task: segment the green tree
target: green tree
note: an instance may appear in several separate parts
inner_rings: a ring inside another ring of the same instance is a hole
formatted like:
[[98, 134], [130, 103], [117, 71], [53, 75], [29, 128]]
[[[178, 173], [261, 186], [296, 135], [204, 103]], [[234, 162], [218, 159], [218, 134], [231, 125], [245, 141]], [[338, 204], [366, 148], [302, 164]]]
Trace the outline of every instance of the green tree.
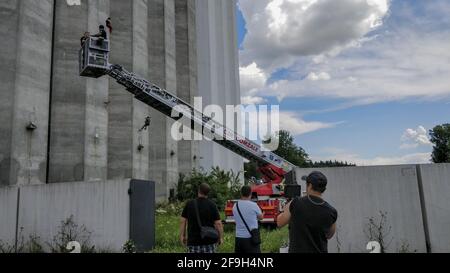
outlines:
[[279, 143], [278, 148], [274, 153], [290, 162], [295, 165], [301, 167], [308, 167], [311, 165], [311, 161], [309, 158], [309, 156], [303, 148], [295, 144], [295, 140], [291, 133], [287, 131], [283, 130], [279, 132], [277, 139]]
[[208, 198], [213, 201], [221, 211], [224, 208], [227, 200], [239, 198], [239, 194], [241, 186], [240, 173], [235, 174], [233, 171], [226, 172], [218, 167], [214, 167], [209, 174], [202, 170], [194, 169], [189, 176], [180, 175], [177, 187], [177, 198], [180, 202], [197, 198], [198, 192], [198, 188], [201, 183], [207, 183], [212, 188]]
[[356, 166], [355, 164], [346, 162], [329, 160], [327, 161], [321, 161], [315, 162], [310, 166], [314, 168], [331, 167], [349, 167]]
[[434, 145], [432, 157], [432, 161], [435, 163], [450, 163], [450, 124], [440, 125], [435, 127], [434, 129], [430, 130], [431, 141]]
[[[274, 153], [290, 162], [295, 165], [301, 167], [308, 167], [312, 164], [309, 156], [303, 148], [296, 145], [295, 140], [291, 133], [282, 129], [276, 137], [278, 141], [278, 148], [274, 152]], [[261, 175], [258, 171], [258, 164], [252, 161], [249, 162], [244, 165], [245, 175], [245, 179], [248, 180], [255, 176], [256, 180], [261, 178]], [[273, 137], [262, 143], [267, 146], [273, 141]]]
[[252, 161], [249, 162], [244, 164], [244, 174], [246, 181], [247, 181], [253, 178], [253, 177], [257, 179], [261, 179], [261, 175], [258, 171], [258, 164]]

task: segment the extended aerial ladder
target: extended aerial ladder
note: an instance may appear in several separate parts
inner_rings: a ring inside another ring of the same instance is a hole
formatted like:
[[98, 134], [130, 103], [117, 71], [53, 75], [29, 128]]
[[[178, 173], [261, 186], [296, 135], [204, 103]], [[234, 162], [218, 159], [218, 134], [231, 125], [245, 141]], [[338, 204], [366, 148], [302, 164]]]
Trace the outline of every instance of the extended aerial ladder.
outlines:
[[[271, 152], [263, 150], [261, 146], [254, 142], [249, 140], [203, 114], [188, 103], [169, 92], [118, 65], [109, 63], [110, 41], [101, 38], [91, 37], [85, 41], [79, 53], [80, 71], [80, 76], [95, 78], [107, 75], [113, 78], [137, 99], [173, 119], [179, 120], [181, 116], [190, 118], [191, 124], [191, 129], [201, 128], [202, 132], [206, 131], [214, 133], [213, 141], [251, 161], [256, 162], [262, 175], [262, 184], [252, 186], [254, 199], [265, 212], [264, 223], [276, 223], [276, 219], [285, 201], [285, 185], [292, 185], [295, 191], [300, 191], [296, 183], [294, 170], [296, 166], [275, 154]], [[228, 201], [226, 208], [226, 214], [228, 222], [232, 222], [232, 207], [235, 201]], [[176, 118], [171, 117], [175, 109], [181, 115]]]

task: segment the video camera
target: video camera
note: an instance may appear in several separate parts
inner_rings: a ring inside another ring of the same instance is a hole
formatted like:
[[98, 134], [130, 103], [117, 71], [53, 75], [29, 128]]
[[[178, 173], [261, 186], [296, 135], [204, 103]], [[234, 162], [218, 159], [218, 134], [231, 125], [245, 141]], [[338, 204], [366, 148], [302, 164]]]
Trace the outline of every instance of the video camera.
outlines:
[[285, 185], [284, 192], [285, 197], [289, 200], [292, 200], [298, 197], [301, 197], [302, 195], [302, 189], [300, 185]]
[[285, 180], [284, 193], [285, 197], [289, 200], [292, 200], [298, 197], [302, 197], [302, 189], [300, 185], [298, 185], [295, 171], [291, 171], [285, 175]]

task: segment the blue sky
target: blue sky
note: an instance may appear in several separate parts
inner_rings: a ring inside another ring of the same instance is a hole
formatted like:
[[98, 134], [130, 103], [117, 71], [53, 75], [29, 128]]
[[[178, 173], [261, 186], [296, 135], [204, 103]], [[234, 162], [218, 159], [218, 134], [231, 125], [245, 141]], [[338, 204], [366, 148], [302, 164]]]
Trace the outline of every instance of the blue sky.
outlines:
[[[322, 0], [320, 4], [313, 0], [263, 0], [259, 1], [239, 0], [237, 12], [238, 33], [241, 64], [241, 83], [244, 103], [279, 104], [285, 121], [281, 126], [293, 130], [297, 144], [304, 147], [313, 160], [337, 159], [364, 165], [423, 163], [429, 162], [432, 147], [427, 138], [427, 131], [437, 125], [450, 122], [450, 13], [450, 1], [360, 0]], [[336, 11], [330, 16], [330, 10]], [[326, 22], [331, 17], [333, 21]]]

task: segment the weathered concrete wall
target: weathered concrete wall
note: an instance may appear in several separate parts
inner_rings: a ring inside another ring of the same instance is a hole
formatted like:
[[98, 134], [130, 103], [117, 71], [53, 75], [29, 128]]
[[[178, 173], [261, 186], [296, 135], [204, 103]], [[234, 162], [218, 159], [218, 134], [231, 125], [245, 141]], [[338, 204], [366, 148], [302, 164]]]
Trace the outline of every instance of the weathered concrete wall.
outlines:
[[[105, 181], [107, 178], [107, 166], [108, 136], [108, 110], [105, 104], [108, 100], [109, 87], [108, 78], [104, 77], [99, 79], [87, 79], [86, 85], [85, 124], [84, 149], [84, 180], [89, 181]], [[99, 25], [105, 25], [105, 18], [109, 18], [110, 8], [110, 0], [90, 0], [88, 8], [88, 29], [93, 30], [97, 29]]]
[[[148, 21], [148, 26], [149, 38], [148, 42], [149, 62], [149, 80], [176, 95], [177, 86], [176, 71], [176, 47], [175, 24], [175, 4], [174, 0], [149, 0]], [[171, 137], [171, 128], [173, 124], [172, 120], [154, 109], [150, 109], [150, 114], [152, 118], [152, 123], [149, 130], [150, 136], [150, 162], [149, 171], [151, 180], [157, 181], [156, 190], [158, 199], [163, 199], [169, 196], [170, 189], [173, 189], [178, 181], [179, 174], [178, 169], [178, 143]]]
[[[134, 100], [133, 103], [133, 129], [134, 143], [132, 149], [134, 150], [133, 157], [133, 178], [146, 180], [150, 179], [149, 172], [149, 150], [150, 136], [147, 131], [141, 131], [140, 133], [136, 133], [141, 129], [145, 122], [146, 117], [149, 116], [149, 107], [140, 101]], [[149, 73], [148, 48], [148, 0], [142, 0], [140, 1], [133, 1], [133, 53], [133, 71], [138, 74], [148, 78]], [[139, 145], [144, 146], [141, 151], [137, 150]]]
[[[175, 7], [176, 31], [176, 48], [177, 82], [177, 91], [179, 98], [194, 105], [194, 97], [198, 96], [197, 71], [197, 51], [196, 20], [195, 15], [196, 11], [195, 0], [175, 0]], [[189, 174], [195, 168], [199, 168], [199, 150], [199, 142], [192, 140], [183, 140], [178, 143], [179, 163], [179, 172], [183, 174]], [[193, 136], [192, 131], [190, 136]]]
[[[224, 67], [225, 71], [225, 90], [229, 90], [226, 100], [227, 105], [241, 105], [240, 77], [239, 74], [239, 51], [237, 38], [237, 34], [236, 1], [222, 1], [224, 17], [223, 15], [224, 41], [225, 63]], [[235, 172], [243, 171], [243, 165], [242, 158], [235, 154], [230, 154], [228, 157], [228, 164], [232, 170], [237, 171]], [[237, 124], [235, 130], [239, 132], [242, 129], [240, 124]], [[242, 177], [243, 179], [243, 172]]]
[[97, 80], [82, 78], [78, 76], [78, 62], [79, 40], [84, 31], [89, 31], [93, 34], [98, 33], [98, 24], [103, 24], [109, 13], [109, 0], [82, 0], [80, 5], [69, 6], [66, 1], [56, 1], [55, 34], [54, 48], [52, 104], [51, 109], [50, 161], [49, 168], [49, 182], [65, 182], [106, 180], [107, 148], [107, 132], [108, 116], [105, 104], [108, 100], [108, 82], [106, 78]]
[[[213, 104], [221, 106], [225, 110], [225, 105], [240, 105], [240, 94], [238, 70], [236, 33], [235, 20], [235, 13], [236, 1], [204, 0], [196, 0], [197, 15], [196, 19], [197, 31], [198, 48], [197, 52], [198, 56], [198, 66], [199, 94], [203, 99], [204, 106]], [[221, 166], [222, 169], [229, 170], [234, 170], [236, 173], [243, 170], [243, 161], [241, 157], [237, 156], [232, 152], [214, 143], [203, 141], [200, 146], [200, 164], [204, 169], [208, 170], [212, 167]]]
[[16, 59], [17, 53], [17, 43], [18, 21], [20, 9], [18, 1], [0, 1], [0, 10], [2, 10], [2, 14], [0, 28], [0, 34], [2, 38], [0, 41], [0, 45], [2, 49], [0, 52], [0, 59], [3, 65], [0, 68], [0, 94], [2, 94], [2, 98], [0, 101], [0, 186], [5, 186], [10, 184], [11, 148], [12, 120], [13, 111], [12, 106], [14, 102], [14, 92], [13, 92], [15, 84]]
[[16, 222], [18, 198], [18, 187], [4, 187], [0, 189], [0, 240], [5, 244], [13, 245], [16, 233]]
[[426, 224], [429, 230], [430, 250], [434, 253], [446, 253], [450, 252], [450, 164], [441, 164], [437, 165], [421, 165], [420, 170], [422, 179], [424, 203], [423, 202], [426, 219]]
[[[53, 1], [49, 0], [37, 1], [29, 0], [17, 1], [1, 1], [0, 6], [2, 13], [0, 20], [1, 47], [0, 58], [2, 65], [0, 69], [0, 92], [2, 96], [0, 100], [0, 185], [31, 184], [45, 183], [46, 175], [49, 95], [50, 85], [51, 53], [53, 5]], [[31, 132], [26, 129], [30, 122], [37, 124], [37, 129]]]
[[[335, 252], [366, 252], [366, 246], [369, 241], [364, 231], [371, 217], [380, 220], [379, 211], [387, 212], [387, 229], [393, 228], [385, 240], [392, 241], [387, 251], [396, 252], [405, 244], [409, 244], [410, 251], [426, 252], [426, 245], [416, 168], [415, 164], [403, 166], [361, 167], [317, 169], [329, 178], [329, 185], [324, 198], [337, 209], [339, 214], [337, 236], [329, 243], [330, 251]], [[312, 169], [297, 169], [297, 180], [301, 182], [301, 177], [310, 173]], [[450, 233], [446, 235], [450, 238]], [[340, 243], [337, 242], [337, 237]]]
[[[3, 247], [14, 247], [17, 238], [18, 246], [29, 243], [31, 238], [37, 238], [37, 243], [44, 248], [44, 251], [51, 251], [50, 245], [56, 247], [61, 244], [60, 233], [64, 227], [65, 232], [77, 232], [74, 239], [82, 243], [89, 238], [89, 246], [95, 246], [95, 251], [122, 252], [122, 247], [132, 237], [141, 251], [147, 251], [153, 247], [155, 239], [154, 228], [155, 223], [154, 212], [154, 182], [139, 180], [114, 180], [103, 182], [88, 182], [56, 183], [41, 185], [4, 187], [0, 189], [0, 242]], [[69, 224], [62, 224], [69, 219], [73, 221]], [[136, 235], [136, 231], [142, 230]]]
[[98, 249], [108, 249], [114, 251], [120, 251], [125, 242], [129, 239], [129, 223], [130, 207], [128, 191], [131, 185], [129, 181], [116, 181], [85, 183], [62, 183], [40, 186], [21, 187], [18, 228], [23, 228], [23, 234], [26, 238], [30, 235], [38, 235], [42, 242], [50, 242], [57, 233], [62, 222], [72, 216], [75, 223], [80, 226], [84, 225], [92, 233], [91, 242]]
[[[138, 101], [121, 86], [114, 81], [110, 79], [109, 110], [109, 128], [108, 179], [122, 179], [126, 178], [149, 179], [149, 137], [147, 132], [139, 131], [144, 124], [146, 118], [149, 114], [149, 107]], [[133, 1], [111, 0], [111, 18], [113, 18], [113, 35], [111, 35], [112, 51], [110, 62], [121, 64], [126, 68], [144, 77], [148, 76], [147, 26], [148, 8], [146, 0]], [[137, 149], [139, 145], [143, 146], [142, 150]]]

